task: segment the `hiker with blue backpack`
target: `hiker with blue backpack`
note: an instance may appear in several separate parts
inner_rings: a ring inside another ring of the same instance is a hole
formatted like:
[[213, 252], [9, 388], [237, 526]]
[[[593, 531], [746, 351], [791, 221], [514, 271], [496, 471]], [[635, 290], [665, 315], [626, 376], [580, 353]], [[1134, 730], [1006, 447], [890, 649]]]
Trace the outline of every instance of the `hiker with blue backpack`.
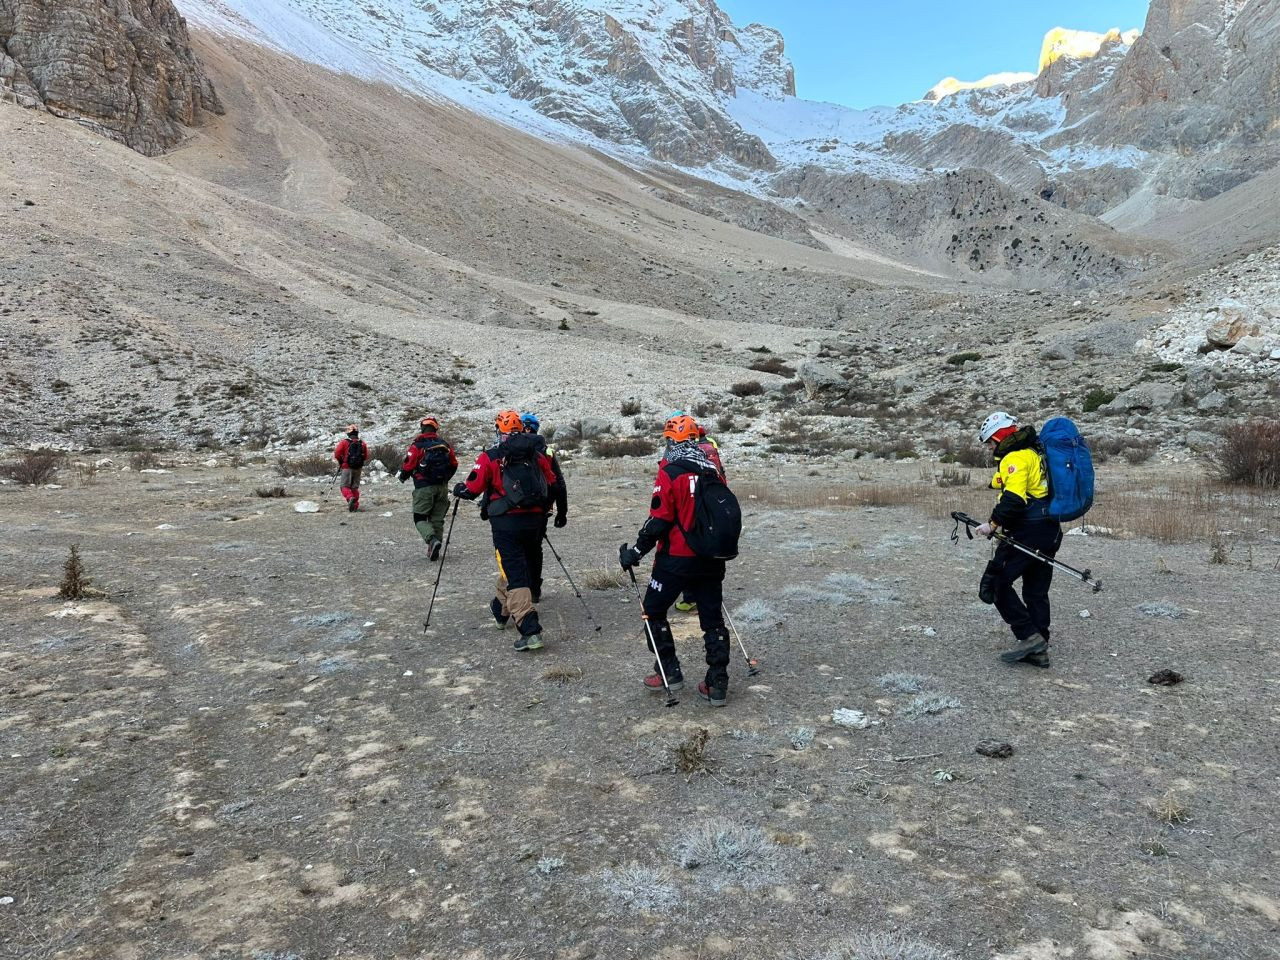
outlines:
[[699, 444], [698, 425], [692, 417], [677, 414], [666, 421], [663, 434], [667, 448], [655, 480], [648, 518], [639, 531], [633, 547], [623, 543], [619, 550], [619, 564], [635, 579], [633, 570], [648, 552], [657, 549], [642, 607], [649, 647], [655, 654], [654, 672], [641, 681], [648, 691], [668, 694], [683, 686], [683, 675], [667, 613], [684, 590], [694, 597], [703, 635], [707, 672], [697, 689], [700, 696], [715, 708], [726, 705], [731, 647], [722, 605], [726, 561], [736, 556], [742, 518], [737, 500], [722, 480], [720, 471]]
[[533, 578], [541, 564], [541, 549], [548, 499], [554, 499], [557, 479], [547, 456], [540, 451], [537, 435], [526, 433], [518, 411], [503, 410], [495, 417], [496, 443], [480, 454], [466, 479], [452, 489], [456, 498], [470, 500], [481, 499], [481, 517], [490, 523], [498, 570], [496, 592], [489, 609], [500, 629], [513, 620], [519, 635], [513, 647], [518, 653], [542, 649], [542, 629], [533, 597]]
[[[1088, 449], [1073, 423], [1065, 418], [1050, 419], [1039, 436], [1031, 425], [1020, 426], [1007, 412], [994, 412], [984, 420], [978, 437], [992, 452], [996, 470], [990, 486], [1001, 493], [988, 521], [976, 526], [975, 534], [1000, 540], [980, 582], [979, 597], [986, 603], [993, 603], [1014, 634], [1016, 647], [1001, 654], [1002, 661], [1048, 668], [1051, 618], [1049, 592], [1056, 563], [1054, 558], [1062, 542], [1061, 522], [1081, 517], [1093, 500], [1093, 471]], [[1022, 580], [1021, 597], [1013, 586]]]

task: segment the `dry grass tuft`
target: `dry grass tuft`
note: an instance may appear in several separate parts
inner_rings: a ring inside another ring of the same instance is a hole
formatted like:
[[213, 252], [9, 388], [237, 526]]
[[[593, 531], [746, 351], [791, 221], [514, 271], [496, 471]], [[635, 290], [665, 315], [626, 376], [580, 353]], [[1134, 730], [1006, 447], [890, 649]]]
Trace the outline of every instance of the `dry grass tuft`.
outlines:
[[584, 584], [587, 589], [605, 591], [620, 588], [625, 584], [624, 576], [621, 570], [602, 569], [589, 571], [584, 578]]
[[710, 760], [706, 756], [705, 751], [710, 738], [709, 731], [705, 728], [701, 728], [684, 741], [673, 748], [676, 759], [676, 767], [678, 771], [686, 774], [705, 773], [709, 771]]
[[384, 442], [370, 447], [370, 462], [380, 462], [389, 473], [397, 473], [403, 461], [402, 451], [395, 444]]
[[590, 441], [590, 450], [593, 455], [604, 458], [614, 458], [626, 456], [647, 456], [652, 454], [656, 448], [655, 441], [649, 437], [639, 436], [629, 436], [621, 437], [609, 435], [600, 435]]
[[84, 598], [89, 588], [89, 581], [86, 575], [83, 563], [80, 557], [77, 545], [72, 545], [67, 559], [64, 564], [63, 576], [59, 589], [58, 596], [64, 599], [75, 600]]
[[542, 680], [550, 683], [567, 684], [575, 682], [583, 678], [584, 672], [580, 667], [565, 665], [556, 665], [547, 669], [542, 676]]
[[1159, 799], [1148, 804], [1149, 812], [1160, 822], [1168, 826], [1190, 822], [1190, 810], [1177, 796], [1174, 792], [1170, 791]]
[[273, 498], [284, 498], [288, 495], [284, 485], [275, 485], [267, 487], [259, 487], [255, 489], [255, 495], [260, 498], [268, 499]]

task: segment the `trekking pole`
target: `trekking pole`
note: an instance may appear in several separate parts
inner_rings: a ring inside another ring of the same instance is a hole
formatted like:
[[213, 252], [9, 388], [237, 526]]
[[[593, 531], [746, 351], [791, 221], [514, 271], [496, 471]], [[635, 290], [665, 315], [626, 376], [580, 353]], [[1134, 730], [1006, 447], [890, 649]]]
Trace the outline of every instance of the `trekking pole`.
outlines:
[[657, 648], [648, 617], [643, 611], [643, 601], [633, 569], [628, 566], [627, 570], [636, 593], [637, 599], [641, 605], [643, 622], [646, 635], [649, 641], [650, 647], [654, 653], [659, 672], [667, 698], [665, 706], [669, 708], [677, 705], [679, 701], [673, 695]]
[[[1048, 556], [1037, 550], [1027, 546], [1007, 535], [998, 531], [993, 534], [994, 538], [1081, 581], [1092, 588], [1093, 593], [1101, 592], [1102, 582], [1091, 577], [1091, 570], [1086, 569], [1082, 571]], [[955, 522], [951, 537], [952, 543], [959, 543], [959, 526], [965, 524], [965, 532], [970, 540], [974, 539], [972, 529], [980, 525], [979, 521], [960, 511], [952, 511], [951, 516]]]
[[573, 589], [575, 594], [582, 604], [586, 613], [588, 619], [594, 626], [595, 632], [601, 632], [601, 627], [593, 616], [585, 600], [558, 553], [547, 536], [544, 531], [543, 539], [547, 544]]
[[460, 502], [460, 498], [454, 498], [450, 521], [440, 559], [435, 583], [424, 626], [424, 634], [428, 629], [447, 554], [453, 528]]
[[751, 658], [746, 649], [741, 636], [726, 606], [722, 606], [722, 610], [725, 619], [734, 634], [744, 659], [748, 668], [748, 676], [755, 676], [760, 673], [759, 664], [759, 660]]

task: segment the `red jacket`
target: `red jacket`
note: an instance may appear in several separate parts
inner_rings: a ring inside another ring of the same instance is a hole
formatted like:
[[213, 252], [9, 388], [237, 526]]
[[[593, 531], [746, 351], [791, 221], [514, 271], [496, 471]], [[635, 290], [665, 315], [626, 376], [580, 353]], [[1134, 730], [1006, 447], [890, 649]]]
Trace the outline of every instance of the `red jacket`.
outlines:
[[675, 557], [691, 558], [698, 556], [688, 545], [682, 531], [691, 528], [694, 518], [694, 491], [699, 475], [693, 472], [682, 472], [684, 468], [678, 465], [670, 465], [662, 462], [655, 478], [649, 519], [641, 530], [635, 546], [644, 554], [656, 543], [659, 553]]
[[[452, 469], [445, 481], [451, 478], [458, 465], [457, 457], [453, 449], [434, 432], [423, 432], [418, 435], [408, 449], [400, 469], [400, 475], [403, 479], [414, 473], [421, 464], [428, 449], [441, 445], [445, 447], [448, 453], [448, 458]], [[416, 486], [419, 478], [414, 477]]]
[[348, 456], [348, 452], [354, 444], [358, 444], [363, 450], [364, 463], [368, 462], [369, 456], [367, 444], [362, 440], [357, 439], [354, 442], [347, 438], [343, 438], [338, 444], [334, 452], [333, 457], [340, 465], [344, 470], [348, 468], [347, 460]]
[[[486, 496], [488, 500], [494, 500], [502, 497], [506, 494], [502, 484], [501, 471], [502, 448], [500, 445], [483, 452], [479, 455], [472, 470], [464, 482], [467, 491], [474, 496]], [[549, 458], [545, 454], [537, 453], [536, 460], [545, 477], [549, 495], [556, 490], [557, 479]], [[526, 514], [542, 514], [547, 512], [548, 506], [544, 504], [525, 508], [511, 508], [506, 515], [511, 516]]]

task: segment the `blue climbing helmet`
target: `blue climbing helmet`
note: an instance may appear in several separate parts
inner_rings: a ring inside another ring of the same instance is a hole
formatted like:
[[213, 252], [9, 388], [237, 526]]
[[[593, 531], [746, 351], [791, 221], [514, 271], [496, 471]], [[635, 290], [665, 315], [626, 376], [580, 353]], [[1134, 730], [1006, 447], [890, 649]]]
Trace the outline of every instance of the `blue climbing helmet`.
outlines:
[[522, 412], [519, 417], [527, 432], [534, 433], [538, 433], [540, 425], [539, 419], [533, 412]]

